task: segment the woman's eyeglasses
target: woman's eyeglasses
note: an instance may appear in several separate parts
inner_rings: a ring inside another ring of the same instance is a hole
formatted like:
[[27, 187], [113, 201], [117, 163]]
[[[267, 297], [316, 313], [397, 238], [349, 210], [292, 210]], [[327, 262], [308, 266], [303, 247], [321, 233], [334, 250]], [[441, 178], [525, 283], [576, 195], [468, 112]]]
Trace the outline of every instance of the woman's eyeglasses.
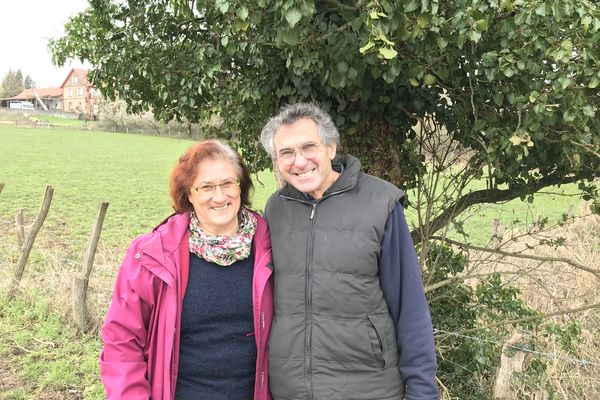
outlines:
[[200, 194], [200, 195], [207, 196], [213, 195], [219, 187], [223, 193], [227, 194], [231, 194], [238, 190], [240, 183], [238, 179], [230, 179], [232, 180], [227, 180], [219, 184], [204, 184], [193, 188], [193, 190]]

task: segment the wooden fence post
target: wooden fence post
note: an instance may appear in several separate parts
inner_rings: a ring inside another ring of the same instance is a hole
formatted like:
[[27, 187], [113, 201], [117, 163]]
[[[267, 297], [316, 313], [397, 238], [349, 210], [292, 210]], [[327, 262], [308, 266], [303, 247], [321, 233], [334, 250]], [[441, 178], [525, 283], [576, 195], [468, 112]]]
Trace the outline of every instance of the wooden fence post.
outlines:
[[516, 350], [512, 348], [522, 340], [523, 336], [519, 332], [514, 332], [509, 340], [504, 345], [502, 349], [501, 359], [499, 368], [497, 370], [493, 393], [493, 399], [514, 399], [515, 395], [510, 386], [511, 378], [514, 373], [522, 371], [525, 354], [523, 351]]
[[25, 238], [24, 227], [24, 220], [23, 209], [17, 209], [15, 216], [15, 221], [17, 232], [17, 240], [19, 251], [20, 253], [23, 249], [24, 239]]
[[5, 185], [3, 182], [0, 182], [0, 193], [1, 193]]
[[18, 289], [24, 270], [27, 261], [32, 247], [36, 237], [46, 218], [51, 204], [53, 193], [53, 186], [47, 186], [42, 204], [40, 210], [28, 235], [27, 238], [22, 247], [13, 278], [12, 279], [8, 297], [10, 300], [14, 297]]
[[97, 215], [91, 231], [81, 273], [74, 276], [73, 283], [73, 299], [72, 308], [74, 321], [80, 329], [84, 329], [87, 323], [88, 318], [87, 311], [87, 290], [97, 247], [100, 237], [103, 223], [109, 203], [107, 202], [101, 202], [99, 206]]

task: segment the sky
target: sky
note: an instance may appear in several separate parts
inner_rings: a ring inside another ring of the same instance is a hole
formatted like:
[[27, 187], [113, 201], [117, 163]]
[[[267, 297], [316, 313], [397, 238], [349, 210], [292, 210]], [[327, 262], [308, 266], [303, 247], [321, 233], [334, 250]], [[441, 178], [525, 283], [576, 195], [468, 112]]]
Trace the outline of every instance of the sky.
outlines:
[[68, 61], [62, 68], [54, 66], [51, 60], [51, 56], [47, 48], [47, 43], [50, 38], [56, 38], [64, 35], [64, 25], [70, 16], [82, 11], [88, 6], [87, 0], [4, 0], [0, 9], [0, 84], [10, 69], [14, 71], [20, 69], [24, 77], [29, 75], [35, 83], [37, 88], [54, 87], [59, 87], [72, 67], [90, 67], [75, 60]]

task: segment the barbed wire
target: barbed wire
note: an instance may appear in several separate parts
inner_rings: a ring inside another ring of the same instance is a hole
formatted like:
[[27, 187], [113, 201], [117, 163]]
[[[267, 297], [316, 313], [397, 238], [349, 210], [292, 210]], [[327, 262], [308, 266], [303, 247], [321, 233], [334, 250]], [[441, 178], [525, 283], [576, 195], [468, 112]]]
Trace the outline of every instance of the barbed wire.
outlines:
[[444, 330], [438, 329], [434, 329], [434, 335], [439, 334], [444, 334], [462, 338], [469, 339], [481, 342], [486, 342], [491, 343], [521, 351], [532, 354], [549, 358], [562, 360], [586, 366], [593, 366], [600, 367], [600, 363], [583, 359], [579, 359], [577, 358], [564, 356], [554, 353], [542, 352], [535, 350], [519, 346], [517, 346], [488, 339], [466, 335], [461, 334], [454, 332], [449, 332]]

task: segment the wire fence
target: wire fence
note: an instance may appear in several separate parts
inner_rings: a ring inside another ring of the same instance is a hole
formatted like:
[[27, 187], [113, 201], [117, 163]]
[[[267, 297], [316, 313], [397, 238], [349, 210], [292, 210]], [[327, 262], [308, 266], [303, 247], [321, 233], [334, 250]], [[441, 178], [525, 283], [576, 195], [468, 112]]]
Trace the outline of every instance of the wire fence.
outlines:
[[553, 359], [561, 360], [586, 366], [591, 366], [600, 367], [600, 363], [598, 362], [582, 359], [560, 355], [555, 353], [543, 352], [520, 346], [513, 345], [473, 336], [465, 335], [454, 332], [445, 331], [440, 329], [434, 329], [434, 335], [442, 334], [477, 341], [490, 343], [520, 351], [542, 357]]

